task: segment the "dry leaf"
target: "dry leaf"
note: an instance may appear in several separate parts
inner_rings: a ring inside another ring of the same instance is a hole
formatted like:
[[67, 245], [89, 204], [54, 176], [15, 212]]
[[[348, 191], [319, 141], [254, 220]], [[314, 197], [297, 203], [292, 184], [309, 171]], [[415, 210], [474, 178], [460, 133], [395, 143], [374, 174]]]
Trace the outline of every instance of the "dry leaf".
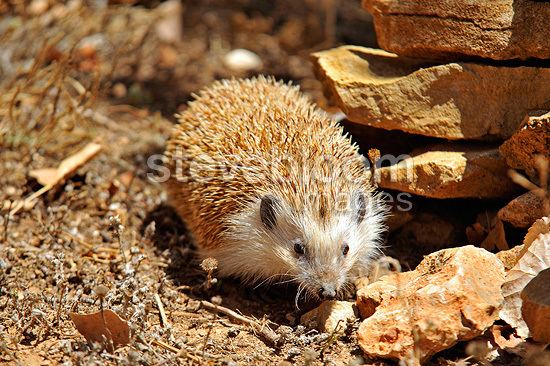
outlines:
[[504, 226], [501, 220], [497, 218], [495, 224], [485, 239], [480, 246], [485, 249], [490, 251], [496, 248], [499, 250], [505, 250], [509, 249], [509, 245], [506, 241], [505, 235]]
[[523, 320], [521, 313], [522, 302], [520, 297], [520, 293], [529, 282], [540, 272], [550, 266], [550, 233], [541, 230], [536, 239], [532, 240], [534, 233], [538, 231], [541, 227], [542, 223], [548, 222], [548, 218], [544, 218], [537, 221], [529, 231], [532, 235], [527, 235], [524, 244], [525, 253], [520, 258], [515, 266], [507, 273], [505, 281], [502, 287], [502, 291], [504, 298], [503, 306], [499, 314], [501, 319], [505, 321], [514, 328], [519, 336], [523, 338], [528, 337], [529, 332], [526, 324]]
[[476, 222], [470, 226], [469, 225], [466, 229], [466, 234], [468, 242], [468, 243], [473, 245], [478, 246], [484, 241], [487, 236], [487, 230], [481, 223], [477, 222]]
[[48, 168], [31, 170], [29, 173], [30, 176], [36, 178], [39, 183], [45, 186], [54, 186], [62, 182], [82, 166], [94, 157], [101, 149], [101, 145], [94, 143], [90, 143], [83, 148], [83, 149], [63, 160], [57, 168]]
[[129, 343], [129, 327], [126, 321], [121, 318], [111, 310], [105, 310], [94, 313], [86, 314], [70, 313], [71, 319], [75, 325], [76, 329], [85, 337], [88, 342], [93, 342], [103, 344], [105, 339], [107, 340], [106, 345], [107, 350], [111, 351], [119, 346], [123, 346]]

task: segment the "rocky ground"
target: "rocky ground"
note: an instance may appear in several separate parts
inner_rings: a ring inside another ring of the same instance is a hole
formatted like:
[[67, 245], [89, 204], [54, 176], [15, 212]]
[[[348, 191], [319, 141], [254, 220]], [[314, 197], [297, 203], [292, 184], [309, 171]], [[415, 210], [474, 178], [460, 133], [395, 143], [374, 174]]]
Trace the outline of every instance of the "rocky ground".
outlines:
[[[529, 240], [524, 238], [527, 229], [548, 211], [544, 173], [534, 156], [547, 153], [548, 115], [526, 111], [548, 108], [548, 71], [542, 67], [486, 64], [448, 58], [473, 52], [451, 44], [457, 51], [424, 60], [402, 59], [425, 49], [412, 43], [402, 56], [361, 47], [330, 48], [346, 44], [377, 47], [370, 16], [356, 1], [234, 1], [216, 0], [201, 2], [113, 1], [107, 6], [101, 2], [32, 0], [27, 2], [8, 1], [0, 4], [0, 362], [25, 365], [74, 364], [298, 364], [375, 365], [422, 362], [429, 365], [520, 364], [526, 359], [544, 363], [544, 330], [531, 330], [536, 340], [525, 341], [528, 329], [513, 305], [505, 315], [498, 315], [503, 303], [518, 301], [518, 285], [509, 282], [508, 273], [515, 273], [523, 286], [548, 264], [548, 222], [537, 222]], [[372, 277], [358, 284], [358, 299], [325, 304], [303, 303], [295, 308], [293, 287], [259, 288], [243, 286], [238, 280], [216, 278], [215, 263], [199, 263], [185, 227], [168, 203], [162, 186], [147, 177], [152, 169], [148, 159], [162, 153], [177, 112], [184, 110], [193, 93], [217, 78], [250, 76], [260, 73], [296, 83], [330, 114], [342, 109], [351, 121], [341, 121], [366, 156], [373, 147], [383, 154], [407, 154], [414, 162], [414, 179], [410, 180], [400, 164], [380, 162], [376, 180], [396, 201], [385, 253]], [[502, 83], [510, 98], [491, 104], [482, 112], [470, 104], [486, 95], [493, 78]], [[535, 320], [546, 304], [535, 283], [525, 295]], [[383, 7], [373, 12], [381, 46], [396, 52], [404, 48], [389, 44], [390, 34], [381, 41]], [[85, 337], [111, 333], [113, 343], [89, 345]], [[515, 176], [527, 189], [508, 179], [508, 167], [523, 171]], [[434, 290], [451, 306], [432, 303]], [[517, 51], [513, 42], [510, 49], [497, 53], [495, 60]], [[540, 51], [525, 47], [532, 57], [548, 57]], [[494, 49], [472, 54], [483, 58]], [[473, 74], [478, 88], [471, 92]], [[390, 268], [393, 273], [376, 282]], [[532, 80], [527, 90], [521, 80]], [[368, 9], [375, 1], [364, 1]]]

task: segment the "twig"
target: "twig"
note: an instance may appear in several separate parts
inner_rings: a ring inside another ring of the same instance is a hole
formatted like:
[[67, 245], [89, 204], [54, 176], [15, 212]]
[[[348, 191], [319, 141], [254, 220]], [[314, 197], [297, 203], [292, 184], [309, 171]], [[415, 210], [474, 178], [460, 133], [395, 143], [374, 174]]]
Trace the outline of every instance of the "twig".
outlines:
[[15, 206], [15, 207], [11, 209], [10, 215], [15, 215], [22, 208], [30, 204], [36, 200], [39, 197], [50, 190], [55, 186], [51, 184], [49, 184], [44, 186], [39, 190], [30, 195], [23, 200], [18, 202]]
[[160, 347], [173, 352], [175, 353], [179, 353], [181, 350], [181, 349], [174, 347], [166, 343], [159, 340], [154, 340], [151, 342], [155, 345], [160, 346]]
[[197, 362], [200, 360], [198, 357], [188, 352], [184, 349], [179, 349], [159, 340], [154, 340], [153, 339], [152, 344], [160, 347], [164, 349], [172, 352], [178, 354], [185, 354], [185, 356]]
[[205, 337], [201, 351], [202, 356], [204, 357], [206, 346], [207, 348], [208, 341], [214, 324], [212, 323], [210, 323], [207, 333]]
[[167, 317], [165, 313], [165, 310], [160, 297], [157, 292], [156, 294], [155, 292], [154, 296], [157, 306], [158, 307], [161, 321], [161, 325], [164, 327], [168, 326], [169, 324]]
[[324, 356], [324, 353], [326, 349], [336, 341], [338, 336], [340, 323], [344, 320], [343, 319], [339, 319], [337, 323], [322, 347], [320, 351], [321, 355]]
[[273, 346], [277, 345], [279, 340], [279, 336], [270, 328], [266, 325], [260, 323], [254, 320], [244, 316], [232, 310], [222, 306], [213, 304], [207, 301], [201, 300], [201, 306], [205, 309], [216, 312], [221, 313], [230, 317], [231, 319], [249, 326], [256, 332], [260, 334], [268, 344]]

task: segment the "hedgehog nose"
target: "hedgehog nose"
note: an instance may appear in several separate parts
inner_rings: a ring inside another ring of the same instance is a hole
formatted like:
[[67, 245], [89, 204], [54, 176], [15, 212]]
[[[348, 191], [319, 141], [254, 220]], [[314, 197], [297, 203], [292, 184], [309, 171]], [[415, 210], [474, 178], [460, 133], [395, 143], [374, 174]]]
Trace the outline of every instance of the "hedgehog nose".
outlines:
[[334, 286], [332, 285], [326, 285], [322, 286], [319, 292], [319, 295], [321, 299], [326, 300], [331, 300], [335, 298], [336, 296], [336, 291]]

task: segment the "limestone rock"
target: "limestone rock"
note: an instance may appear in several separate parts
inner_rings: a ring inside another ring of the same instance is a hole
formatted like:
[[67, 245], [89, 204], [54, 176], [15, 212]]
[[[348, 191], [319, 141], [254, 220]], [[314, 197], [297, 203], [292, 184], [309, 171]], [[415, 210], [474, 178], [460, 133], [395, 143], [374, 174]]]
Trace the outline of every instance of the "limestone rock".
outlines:
[[446, 58], [464, 55], [476, 56], [498, 60], [535, 58], [546, 59], [550, 58], [550, 26], [548, 22], [550, 15], [550, 3], [525, 0], [469, 0], [435, 1], [413, 0], [406, 1], [392, 0], [363, 0], [363, 5], [373, 16], [378, 42], [382, 48], [398, 54], [419, 57]]
[[529, 328], [531, 337], [536, 341], [543, 343], [550, 343], [550, 268], [542, 271], [526, 285], [521, 293], [522, 305], [522, 315], [524, 320]]
[[513, 168], [525, 170], [528, 175], [535, 179], [539, 178], [536, 169], [536, 156], [541, 155], [550, 159], [550, 112], [537, 116], [528, 116], [523, 120], [521, 129], [501, 145], [500, 150], [508, 165]]
[[302, 324], [306, 324], [316, 328], [317, 329], [322, 332], [331, 332], [336, 331], [340, 332], [344, 330], [348, 321], [353, 321], [356, 319], [355, 312], [355, 305], [353, 302], [332, 300], [330, 301], [325, 301], [318, 307], [302, 315], [300, 320]]
[[500, 289], [504, 279], [504, 269], [502, 264], [491, 252], [472, 246], [437, 251], [426, 257], [414, 271], [391, 274], [364, 288], [358, 290], [357, 299], [357, 306], [362, 317], [367, 318], [361, 323], [358, 333], [359, 345], [367, 356], [397, 359], [409, 358], [416, 349], [421, 363], [439, 351], [449, 348], [459, 341], [468, 340], [480, 335], [498, 318], [498, 310], [503, 300]]
[[495, 198], [509, 196], [519, 189], [507, 176], [508, 168], [498, 150], [493, 148], [482, 148], [457, 145], [435, 145], [426, 149], [414, 150], [409, 157], [404, 159], [393, 165], [377, 169], [377, 181], [381, 188], [403, 191], [431, 198]]
[[518, 228], [528, 228], [538, 219], [544, 216], [544, 203], [542, 198], [533, 192], [531, 191], [519, 196], [511, 201], [498, 212], [498, 216], [501, 220], [509, 223]]
[[323, 84], [326, 92], [351, 121], [389, 130], [398, 130], [421, 135], [451, 139], [508, 138], [516, 131], [525, 115], [531, 110], [550, 109], [550, 68], [492, 66], [473, 63], [452, 63], [437, 65], [422, 60], [400, 57], [384, 51], [354, 46], [345, 46], [313, 54], [317, 77]]

